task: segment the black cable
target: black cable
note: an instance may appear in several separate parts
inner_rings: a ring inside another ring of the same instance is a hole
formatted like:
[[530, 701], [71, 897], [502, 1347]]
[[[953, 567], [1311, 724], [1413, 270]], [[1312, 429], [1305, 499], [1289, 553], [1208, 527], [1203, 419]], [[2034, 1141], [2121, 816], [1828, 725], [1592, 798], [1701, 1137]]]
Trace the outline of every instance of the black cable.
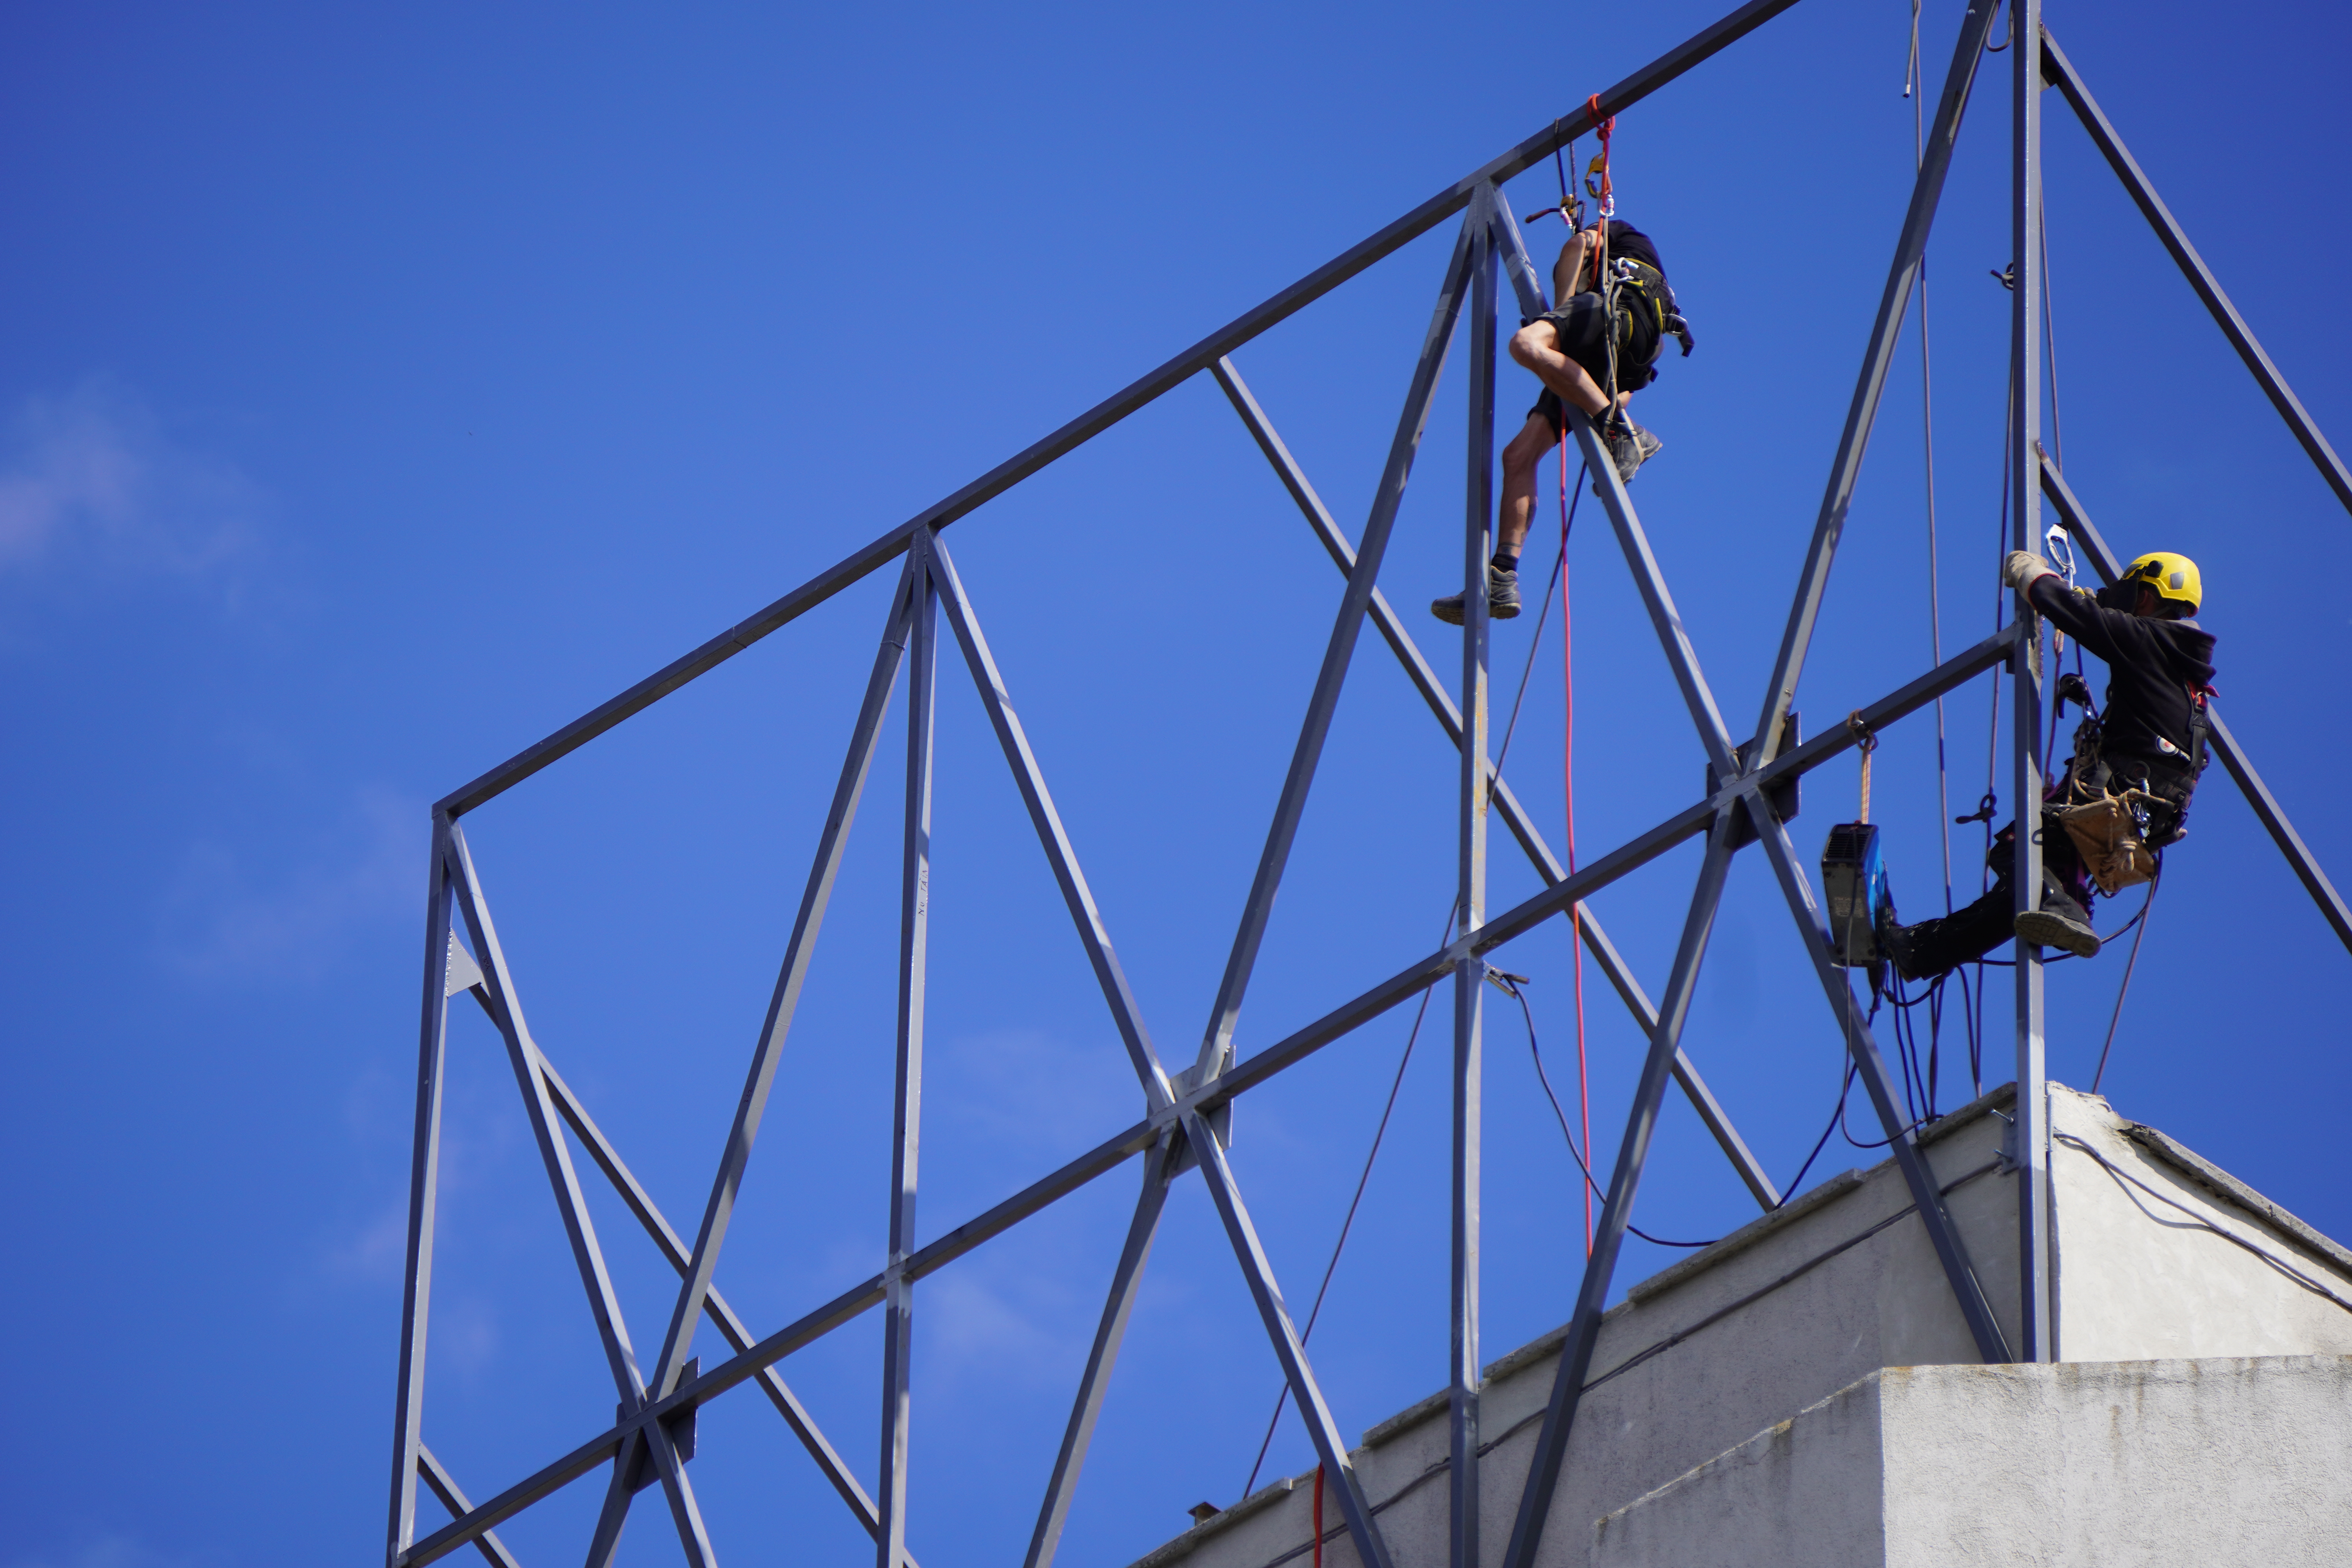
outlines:
[[2120, 1184], [2137, 1188], [2189, 1217], [2188, 1222], [2163, 1220], [2133, 1199], [2143, 1213], [2167, 1227], [2191, 1228], [2206, 1230], [2249, 1252], [2287, 1279], [2350, 1312], [2352, 1302], [2335, 1293], [2319, 1281], [2252, 1242], [2213, 1223], [2210, 1219], [2116, 1167], [2089, 1143], [2074, 1134], [2055, 1133], [2052, 1142], [2071, 1146], [2089, 1156]]
[[1849, 1059], [1838, 1104], [1822, 1135], [1794, 1177], [1782, 1190], [1782, 1196], [1775, 1209], [1785, 1206], [1828, 1142], [1832, 1132], [1836, 1131], [1856, 1068]]
[[[1370, 1149], [1330, 1258], [1300, 1335], [1302, 1347], [1311, 1334], [1363, 1195], [1401, 1089], [1402, 1079], [1435, 987], [1425, 988]], [[1290, 1386], [1285, 1381], [1267, 1429], [1241, 1496], [1250, 1496], [1287, 1399]], [[1450, 916], [1440, 946], [1450, 937], [1454, 922]]]
[[[1391, 1118], [1407, 1065], [1414, 1049], [1434, 988], [1425, 988], [1363, 1167], [1335, 1245], [1300, 1335], [1302, 1346], [1311, 1334], [1349, 1234]], [[1241, 1496], [1250, 1496], [1290, 1393], [1286, 1380], [1281, 1389], [1267, 1429]], [[1528, 678], [1524, 674], [1507, 724], [1502, 747], [1493, 765], [1499, 775], [1503, 752], [1507, 752], [1520, 710]], [[1441, 948], [1449, 941], [1460, 910], [1450, 910], [1440, 942]], [[1544, 622], [1540, 617], [1533, 641], [1539, 643]], [[1559, 561], [1564, 563], [1567, 531], [1565, 526]], [[1531, 646], [1527, 668], [1531, 672], [1535, 648]], [[1545, 614], [1547, 617], [1551, 591], [1547, 587]], [[1571, 502], [1569, 521], [1571, 525], [1577, 503]], [[1582, 477], [1580, 473], [1578, 500], [1581, 499]], [[1560, 565], [1555, 564], [1555, 583]], [[1533, 1041], [1531, 1020], [1529, 1038]]]
[[2138, 952], [2147, 927], [2147, 920], [2161, 876], [2161, 864], [2159, 860], [2157, 874], [2150, 881], [2148, 892], [2138, 915], [2134, 917], [2134, 923], [2139, 925], [2126, 965], [2090, 1091], [2095, 1095], [2101, 1082], [2136, 965]]
[[[1490, 968], [1489, 979], [1520, 1004], [1526, 1023], [1532, 1058], [1539, 1081], [1558, 1120], [1570, 1155], [1588, 1185], [1606, 1201], [1609, 1194], [1596, 1182], [1583, 1155], [1579, 1152], [1558, 1098], [1549, 1082], [1542, 1059], [1528, 999], [1516, 983]], [[1656, 1237], [1627, 1223], [1628, 1233], [1658, 1246], [1695, 1249], [1713, 1246], [1717, 1238], [1703, 1241], [1678, 1241]]]

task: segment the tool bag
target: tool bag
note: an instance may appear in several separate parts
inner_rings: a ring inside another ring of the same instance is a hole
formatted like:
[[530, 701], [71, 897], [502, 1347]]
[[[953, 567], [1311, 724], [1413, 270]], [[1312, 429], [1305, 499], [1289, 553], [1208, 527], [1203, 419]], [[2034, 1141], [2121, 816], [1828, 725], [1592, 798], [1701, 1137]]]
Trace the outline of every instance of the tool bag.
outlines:
[[2077, 848], [2084, 865], [2102, 894], [2111, 897], [2124, 888], [2151, 881], [2157, 868], [2155, 858], [2146, 842], [2142, 825], [2146, 808], [2135, 811], [2135, 798], [2158, 799], [2134, 788], [2120, 795], [2105, 793], [2084, 804], [2051, 807]]

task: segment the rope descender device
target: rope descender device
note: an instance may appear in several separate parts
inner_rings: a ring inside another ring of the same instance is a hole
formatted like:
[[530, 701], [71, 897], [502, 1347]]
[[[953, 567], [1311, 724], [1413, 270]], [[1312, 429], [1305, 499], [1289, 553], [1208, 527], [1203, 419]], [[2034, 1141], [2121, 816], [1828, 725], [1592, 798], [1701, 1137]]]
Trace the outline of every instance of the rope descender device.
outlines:
[[[1521, 221], [1530, 223], [1549, 216], [1559, 216], [1574, 232], [1583, 226], [1583, 203], [1571, 191], [1565, 172], [1565, 163], [1560, 146], [1555, 145], [1554, 153], [1561, 200], [1556, 206], [1528, 215]], [[1568, 152], [1572, 156], [1574, 144], [1572, 137], [1568, 143]], [[1556, 119], [1554, 128], [1556, 135], [1562, 121]]]

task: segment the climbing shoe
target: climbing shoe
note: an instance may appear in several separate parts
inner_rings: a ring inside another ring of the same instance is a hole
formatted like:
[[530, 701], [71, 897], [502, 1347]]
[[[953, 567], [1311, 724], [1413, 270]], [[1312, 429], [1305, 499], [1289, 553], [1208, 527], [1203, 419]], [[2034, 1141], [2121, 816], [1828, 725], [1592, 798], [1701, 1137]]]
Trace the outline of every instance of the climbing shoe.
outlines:
[[[1522, 610], [1516, 570], [1498, 569], [1490, 564], [1487, 572], [1488, 608], [1490, 619], [1504, 620], [1517, 617]], [[1433, 616], [1447, 624], [1460, 626], [1465, 622], [1465, 595], [1458, 593], [1432, 602]]]
[[2080, 958], [2093, 958], [2101, 949], [2102, 942], [2086, 921], [2061, 909], [2047, 909], [2017, 914], [2013, 924], [2018, 939], [2042, 946], [2060, 948]]

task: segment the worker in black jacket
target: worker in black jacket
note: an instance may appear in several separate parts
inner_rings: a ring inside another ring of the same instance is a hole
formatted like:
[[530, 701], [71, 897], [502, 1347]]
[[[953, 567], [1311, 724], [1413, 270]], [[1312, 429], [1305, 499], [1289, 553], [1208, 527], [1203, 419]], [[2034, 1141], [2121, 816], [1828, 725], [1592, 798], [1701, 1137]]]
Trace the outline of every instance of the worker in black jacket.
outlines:
[[2007, 557], [2003, 580], [2023, 594], [2032, 607], [2107, 664], [2110, 676], [2105, 708], [2078, 735], [2075, 758], [2048, 794], [2041, 819], [2043, 875], [2039, 908], [2014, 914], [2014, 822], [2000, 830], [1987, 858], [1995, 884], [1979, 900], [1948, 916], [1889, 929], [1886, 944], [1898, 972], [1910, 979], [1926, 979], [1979, 958], [2011, 937], [2093, 957], [2101, 946], [2087, 912], [2092, 889], [2079, 851], [2053, 812], [2058, 805], [2129, 792], [2146, 817], [2145, 846], [2153, 852], [2178, 839], [2204, 758], [2202, 702], [2213, 673], [2214, 637], [2191, 620], [2201, 602], [2201, 580], [2195, 563], [2179, 553], [2155, 552], [2136, 558], [2116, 584], [2095, 594], [2069, 587], [2042, 557], [2021, 550]]

